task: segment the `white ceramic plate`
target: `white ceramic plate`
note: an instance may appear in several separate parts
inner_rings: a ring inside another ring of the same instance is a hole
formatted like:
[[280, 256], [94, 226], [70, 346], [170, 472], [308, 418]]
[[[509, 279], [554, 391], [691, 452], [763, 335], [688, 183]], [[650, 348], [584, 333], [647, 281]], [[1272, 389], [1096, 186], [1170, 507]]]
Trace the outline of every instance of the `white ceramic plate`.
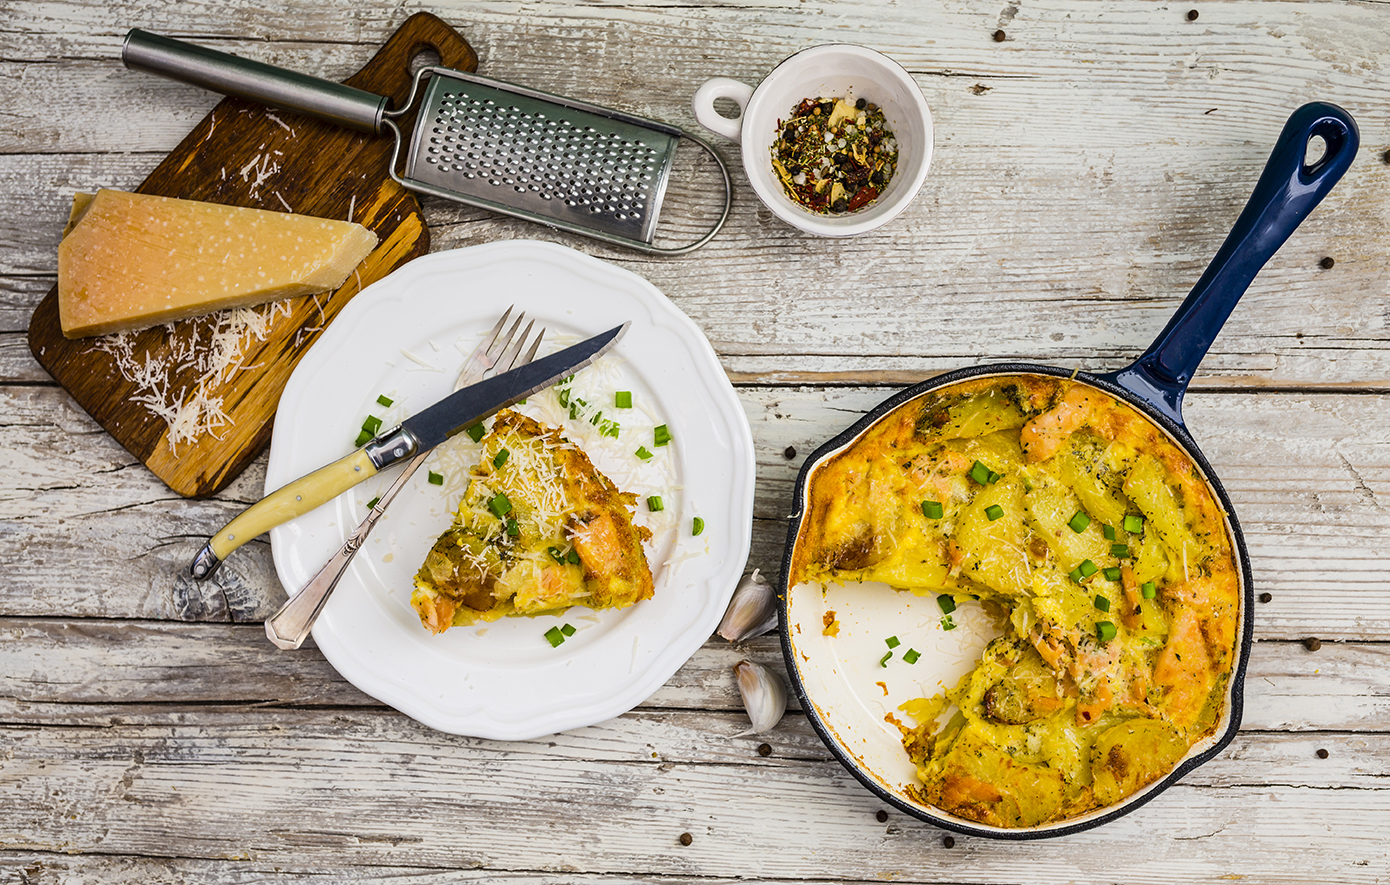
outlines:
[[[663, 494], [667, 526], [647, 549], [656, 584], [654, 597], [628, 609], [596, 612], [576, 607], [561, 617], [514, 618], [431, 636], [409, 604], [414, 573], [457, 506], [459, 483], [429, 484], [433, 460], [399, 496], [344, 576], [313, 630], [314, 640], [333, 666], [356, 687], [428, 725], [446, 732], [498, 739], [526, 739], [593, 724], [626, 712], [651, 695], [699, 648], [717, 626], [746, 562], [750, 546], [754, 469], [751, 433], [742, 408], [703, 333], [652, 284], [627, 271], [565, 247], [534, 241], [507, 241], [428, 255], [416, 260], [356, 296], [298, 365], [279, 403], [267, 474], [268, 492], [349, 452], [366, 414], [398, 420], [448, 394], [463, 360], [510, 303], [545, 325], [551, 340], [569, 343], [630, 320], [631, 327], [612, 353], [605, 385], [631, 391], [651, 422], [668, 424], [673, 442], [656, 452], [670, 481]], [[302, 587], [368, 512], [367, 503], [394, 479], [397, 467], [270, 533], [275, 565], [287, 593]], [[591, 454], [600, 470], [638, 445], [642, 419], [635, 408], [614, 450]], [[563, 622], [579, 628], [562, 646], [552, 648], [543, 634]], [[692, 518], [699, 515], [707, 526], [698, 538], [691, 535]], [[375, 400], [381, 393], [394, 400], [389, 417]], [[644, 497], [656, 489], [627, 488]]]

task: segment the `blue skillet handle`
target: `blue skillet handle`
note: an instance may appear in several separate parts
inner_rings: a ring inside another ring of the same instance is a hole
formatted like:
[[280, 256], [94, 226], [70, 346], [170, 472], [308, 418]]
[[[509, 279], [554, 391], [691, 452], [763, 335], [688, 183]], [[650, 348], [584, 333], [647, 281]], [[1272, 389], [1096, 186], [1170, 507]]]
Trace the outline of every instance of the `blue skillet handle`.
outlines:
[[[1359, 146], [1359, 131], [1350, 114], [1331, 103], [1313, 102], [1298, 108], [1287, 121], [1248, 202], [1219, 251], [1173, 317], [1144, 354], [1129, 367], [1102, 377], [1128, 390], [1182, 426], [1181, 406], [1183, 395], [1198, 366], [1236, 304], [1258, 272], [1350, 167]], [[1310, 166], [1305, 161], [1308, 144], [1313, 137], [1321, 137], [1327, 146], [1323, 156]]]

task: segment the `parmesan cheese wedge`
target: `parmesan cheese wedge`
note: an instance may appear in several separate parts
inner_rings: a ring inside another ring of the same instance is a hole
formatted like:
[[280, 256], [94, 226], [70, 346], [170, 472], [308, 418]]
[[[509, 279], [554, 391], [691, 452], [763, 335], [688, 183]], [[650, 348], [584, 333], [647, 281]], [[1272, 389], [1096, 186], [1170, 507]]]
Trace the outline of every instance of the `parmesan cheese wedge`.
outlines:
[[135, 330], [228, 309], [336, 289], [377, 244], [378, 236], [357, 223], [103, 189], [94, 195], [76, 194], [67, 234], [59, 245], [58, 294], [61, 324], [65, 337], [78, 338]]

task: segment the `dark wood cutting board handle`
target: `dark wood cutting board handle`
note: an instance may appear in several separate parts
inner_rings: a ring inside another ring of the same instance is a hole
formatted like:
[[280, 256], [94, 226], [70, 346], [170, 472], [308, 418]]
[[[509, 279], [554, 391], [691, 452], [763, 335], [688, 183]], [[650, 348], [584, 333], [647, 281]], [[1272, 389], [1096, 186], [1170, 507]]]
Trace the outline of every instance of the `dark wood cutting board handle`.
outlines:
[[[93, 419], [178, 494], [191, 497], [211, 495], [229, 484], [268, 443], [278, 399], [293, 368], [324, 328], [359, 290], [429, 250], [429, 235], [416, 197], [391, 180], [387, 169], [393, 144], [391, 137], [374, 137], [229, 97], [218, 104], [136, 189], [144, 193], [356, 221], [376, 232], [382, 242], [337, 292], [290, 300], [288, 316], [278, 315], [264, 340], [252, 341], [245, 348], [244, 369], [215, 390], [233, 424], [172, 451], [164, 421], [133, 399], [141, 391], [123, 377], [111, 355], [94, 347], [92, 339], [68, 340], [61, 334], [55, 286], [36, 309], [29, 327], [29, 345], [36, 359]], [[365, 66], [345, 83], [390, 98], [393, 109], [407, 100], [413, 78], [412, 64], [422, 52], [436, 53], [440, 65], [474, 72], [478, 58], [465, 39], [439, 18], [426, 12], [410, 16]], [[197, 320], [136, 333], [133, 352], [167, 359], [178, 336], [187, 334]], [[193, 390], [197, 380], [194, 371], [170, 371], [170, 388]]]

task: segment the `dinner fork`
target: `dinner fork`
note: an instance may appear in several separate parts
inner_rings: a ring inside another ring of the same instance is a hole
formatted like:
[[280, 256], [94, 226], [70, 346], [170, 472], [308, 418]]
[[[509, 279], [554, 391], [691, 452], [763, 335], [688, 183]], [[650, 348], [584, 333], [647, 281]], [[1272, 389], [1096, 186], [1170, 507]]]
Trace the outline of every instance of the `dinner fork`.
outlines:
[[[392, 501], [428, 457], [427, 451], [413, 457], [386, 492], [382, 494], [360, 525], [352, 532], [334, 555], [312, 579], [286, 602], [278, 612], [265, 622], [266, 633], [271, 642], [281, 649], [296, 649], [300, 647], [346, 569]], [[534, 326], [533, 320], [517, 338], [517, 331], [524, 319], [524, 312], [520, 313], [507, 331], [503, 332], [512, 311], [510, 306], [485, 339], [466, 360], [454, 385], [454, 391], [481, 380], [489, 370], [505, 371], [532, 361], [545, 333], [544, 327], [540, 330], [525, 353], [521, 353]]]

